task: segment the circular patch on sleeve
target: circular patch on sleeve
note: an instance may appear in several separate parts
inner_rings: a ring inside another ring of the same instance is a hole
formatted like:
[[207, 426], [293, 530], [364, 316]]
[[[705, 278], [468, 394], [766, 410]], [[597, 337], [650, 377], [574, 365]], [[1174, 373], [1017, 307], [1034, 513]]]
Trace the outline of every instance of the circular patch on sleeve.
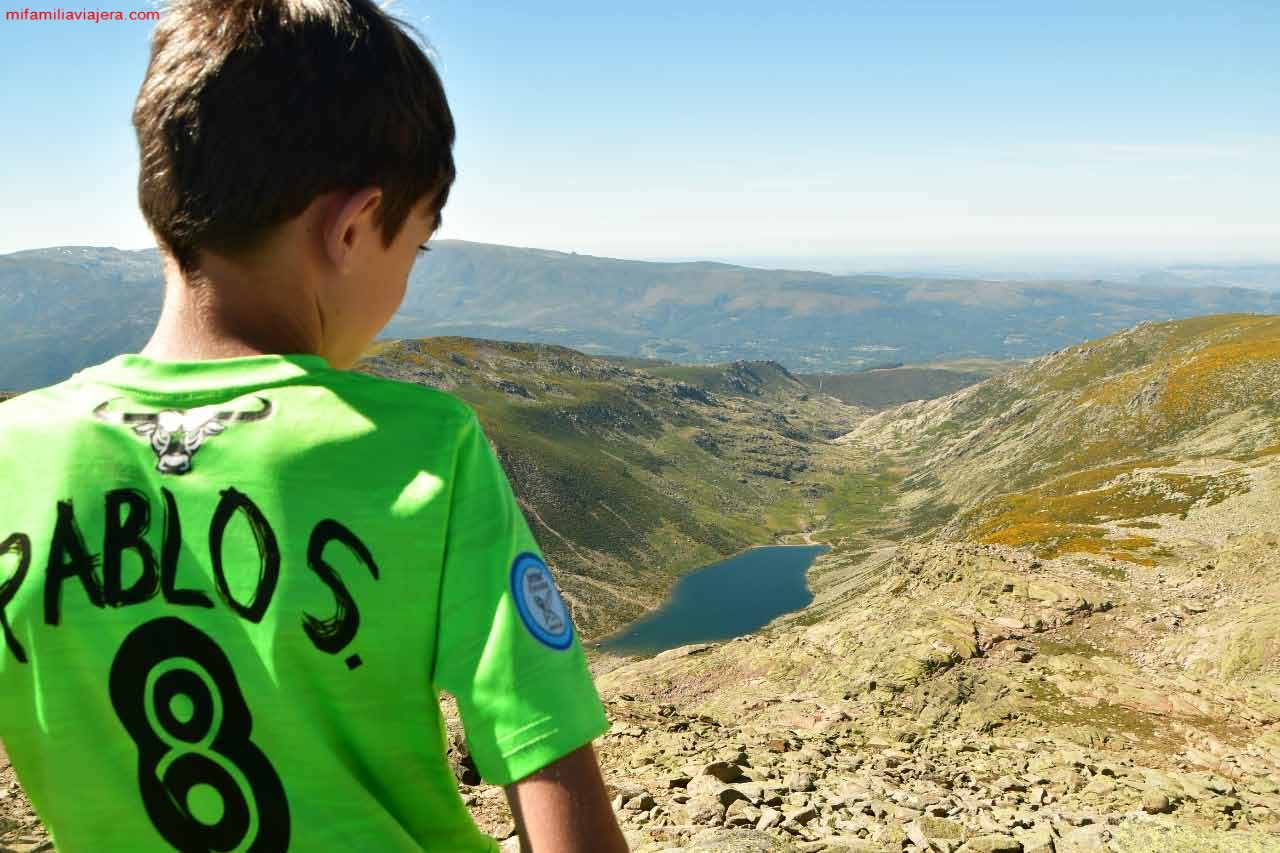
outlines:
[[524, 625], [535, 638], [548, 647], [559, 650], [567, 649], [572, 644], [573, 628], [566, 606], [544, 561], [535, 554], [526, 552], [519, 555], [514, 562], [511, 573], [511, 581], [513, 597]]

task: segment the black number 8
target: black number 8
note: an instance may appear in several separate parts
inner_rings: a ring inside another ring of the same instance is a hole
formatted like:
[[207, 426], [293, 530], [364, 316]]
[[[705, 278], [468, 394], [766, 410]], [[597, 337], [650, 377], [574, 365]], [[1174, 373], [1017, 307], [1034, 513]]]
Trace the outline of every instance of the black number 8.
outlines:
[[166, 617], [143, 624], [130, 633], [121, 646], [110, 669], [109, 690], [113, 708], [138, 749], [138, 781], [146, 811], [159, 834], [181, 852], [244, 849], [250, 853], [272, 853], [287, 850], [290, 834], [288, 803], [280, 779], [266, 757], [251, 740], [252, 719], [228, 658], [210, 637], [180, 618]]

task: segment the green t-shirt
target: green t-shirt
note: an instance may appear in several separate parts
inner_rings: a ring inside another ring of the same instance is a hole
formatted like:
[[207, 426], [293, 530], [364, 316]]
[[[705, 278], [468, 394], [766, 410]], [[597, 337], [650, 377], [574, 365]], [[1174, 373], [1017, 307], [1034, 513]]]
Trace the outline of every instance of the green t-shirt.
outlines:
[[438, 690], [456, 696], [471, 753], [486, 781], [505, 785], [546, 766], [601, 734], [608, 727], [568, 613], [474, 413], [457, 399], [432, 389], [332, 369], [318, 356], [262, 356], [171, 364], [125, 354], [55, 385], [0, 404], [0, 690], [0, 734], [28, 794], [61, 851], [494, 850], [461, 803], [449, 765]]

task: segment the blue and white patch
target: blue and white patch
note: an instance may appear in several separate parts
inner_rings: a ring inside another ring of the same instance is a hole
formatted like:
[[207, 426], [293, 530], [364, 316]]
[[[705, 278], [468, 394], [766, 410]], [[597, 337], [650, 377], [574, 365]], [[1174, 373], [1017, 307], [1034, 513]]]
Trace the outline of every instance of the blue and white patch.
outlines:
[[522, 620], [526, 627], [535, 638], [548, 647], [559, 650], [567, 649], [572, 644], [573, 628], [566, 606], [547, 567], [540, 557], [532, 553], [521, 553], [512, 564], [511, 581], [513, 597]]

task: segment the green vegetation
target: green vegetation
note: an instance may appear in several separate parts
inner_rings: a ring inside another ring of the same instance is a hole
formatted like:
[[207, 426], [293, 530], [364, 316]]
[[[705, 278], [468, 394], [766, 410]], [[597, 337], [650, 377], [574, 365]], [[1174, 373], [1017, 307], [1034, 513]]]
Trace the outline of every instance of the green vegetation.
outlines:
[[873, 535], [880, 531], [886, 523], [883, 513], [896, 497], [895, 489], [901, 478], [888, 472], [882, 464], [867, 471], [842, 472], [834, 478], [829, 491], [818, 501], [818, 511], [822, 516], [823, 536], [828, 542], [847, 541], [860, 536]]
[[904, 366], [889, 368], [875, 369], [849, 374], [803, 374], [798, 377], [816, 393], [827, 394], [850, 404], [881, 410], [907, 402], [941, 397], [987, 379], [992, 373], [928, 367]]
[[1073, 347], [994, 377], [965, 396], [914, 416], [907, 429], [888, 423], [896, 458], [913, 474], [903, 485], [912, 498], [904, 503], [921, 533], [942, 517], [944, 508], [957, 511], [947, 530], [982, 542], [1027, 548], [1046, 558], [1076, 552], [1101, 557], [1099, 570], [1119, 577], [1126, 564], [1153, 565], [1170, 556], [1158, 533], [1168, 520], [1186, 519], [1192, 510], [1212, 506], [1250, 489], [1250, 479], [1240, 467], [1195, 468], [1196, 461], [1209, 456], [1241, 464], [1266, 458], [1280, 446], [1280, 399], [1274, 382], [1280, 374], [1280, 316], [1225, 315], [1139, 326], [1124, 333]]
[[857, 413], [810, 400], [806, 389], [777, 364], [758, 363], [684, 369], [668, 366], [643, 371], [560, 347], [458, 338], [434, 338], [377, 343], [362, 363], [362, 370], [448, 390], [475, 408], [510, 477], [537, 537], [559, 572], [584, 636], [600, 636], [660, 601], [669, 585], [684, 571], [808, 527], [818, 501], [838, 476], [825, 457], [828, 437], [850, 429]]
[[799, 380], [779, 364], [767, 361], [748, 362], [740, 361], [725, 365], [668, 365], [658, 364], [644, 368], [651, 374], [691, 385], [711, 393], [730, 396], [748, 396], [752, 397], [783, 396], [792, 397], [803, 394], [806, 389]]

